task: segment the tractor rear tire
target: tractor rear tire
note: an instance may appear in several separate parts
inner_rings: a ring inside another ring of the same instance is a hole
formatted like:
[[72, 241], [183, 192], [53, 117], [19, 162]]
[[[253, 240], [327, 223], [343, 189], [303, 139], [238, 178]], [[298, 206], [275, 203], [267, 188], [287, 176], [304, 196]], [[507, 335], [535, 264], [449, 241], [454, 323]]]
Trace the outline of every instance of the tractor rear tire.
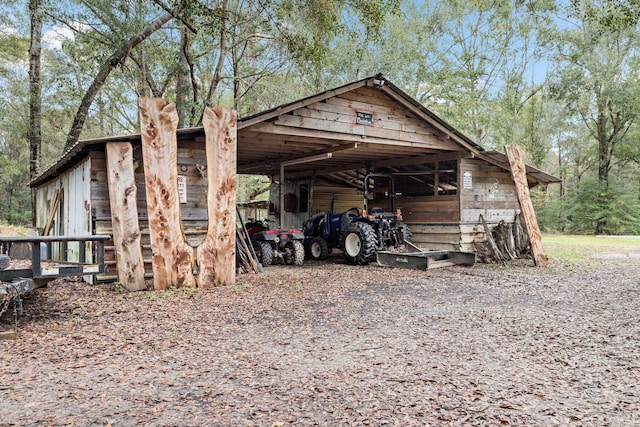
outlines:
[[320, 237], [316, 237], [311, 240], [308, 246], [309, 257], [314, 260], [322, 260], [326, 259], [329, 255], [331, 251], [328, 242], [324, 238]]
[[273, 260], [273, 250], [270, 244], [264, 241], [254, 242], [254, 248], [258, 259], [262, 266], [268, 266], [272, 264]]
[[350, 225], [345, 234], [344, 245], [344, 258], [350, 263], [356, 265], [364, 265], [368, 264], [376, 259], [377, 238], [374, 229], [370, 224], [363, 222], [355, 222]]
[[305, 255], [304, 246], [301, 242], [296, 240], [287, 243], [285, 247], [285, 254], [284, 256], [285, 264], [290, 265], [303, 265], [304, 263]]
[[0, 255], [0, 270], [6, 269], [8, 267], [10, 263], [10, 259], [7, 255], [1, 254]]

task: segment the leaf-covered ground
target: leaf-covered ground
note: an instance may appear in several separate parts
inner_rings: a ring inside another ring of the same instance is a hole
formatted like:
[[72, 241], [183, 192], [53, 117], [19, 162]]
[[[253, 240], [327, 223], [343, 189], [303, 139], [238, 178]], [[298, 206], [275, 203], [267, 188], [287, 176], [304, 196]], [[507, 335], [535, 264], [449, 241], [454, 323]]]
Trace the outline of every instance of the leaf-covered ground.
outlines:
[[[424, 272], [347, 266], [338, 261], [325, 263], [308, 262], [301, 268], [273, 266], [262, 275], [240, 275], [236, 287], [199, 291], [178, 290], [127, 294], [110, 285], [89, 286], [75, 281], [54, 282], [25, 299], [25, 315], [18, 319], [19, 338], [0, 342], [0, 425], [156, 425], [305, 426], [542, 425], [621, 426], [640, 425], [640, 262], [638, 254], [600, 254], [585, 264], [551, 262], [551, 268], [534, 268], [529, 261], [504, 266], [453, 267]], [[13, 317], [5, 315], [0, 321], [0, 330], [12, 327]]]

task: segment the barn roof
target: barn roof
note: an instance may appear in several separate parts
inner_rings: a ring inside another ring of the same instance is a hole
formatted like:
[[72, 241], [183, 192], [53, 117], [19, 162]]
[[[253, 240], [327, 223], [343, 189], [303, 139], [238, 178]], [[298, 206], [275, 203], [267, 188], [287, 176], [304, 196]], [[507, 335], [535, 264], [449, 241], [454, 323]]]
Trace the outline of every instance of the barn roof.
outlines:
[[[510, 170], [505, 155], [494, 151], [487, 151], [382, 76], [378, 74], [249, 116], [240, 118], [238, 122], [238, 173], [276, 175], [283, 164], [287, 164], [287, 177], [324, 176], [328, 179], [359, 188], [358, 177], [365, 175], [368, 167], [392, 167], [400, 173], [415, 169], [417, 164], [431, 161], [452, 160], [460, 156], [477, 157], [505, 169]], [[420, 121], [433, 130], [433, 138], [447, 149], [443, 150], [416, 142], [376, 138], [367, 133], [368, 128], [352, 124], [342, 129], [338, 123], [322, 122], [303, 116], [299, 112], [308, 107], [320, 105], [331, 98], [348, 95], [360, 88], [369, 88], [381, 92], [389, 103], [400, 107], [406, 116]], [[123, 142], [140, 143], [140, 134], [128, 135], [106, 137], [81, 141], [68, 151], [51, 167], [31, 182], [31, 186], [37, 186], [58, 175], [74, 165], [92, 150], [103, 150], [106, 142]], [[531, 185], [559, 182], [559, 179], [527, 165], [527, 174]], [[204, 129], [200, 127], [177, 130], [177, 140], [191, 140], [204, 142]], [[322, 127], [308, 129], [310, 123], [321, 123]], [[314, 158], [312, 165], [307, 162]]]

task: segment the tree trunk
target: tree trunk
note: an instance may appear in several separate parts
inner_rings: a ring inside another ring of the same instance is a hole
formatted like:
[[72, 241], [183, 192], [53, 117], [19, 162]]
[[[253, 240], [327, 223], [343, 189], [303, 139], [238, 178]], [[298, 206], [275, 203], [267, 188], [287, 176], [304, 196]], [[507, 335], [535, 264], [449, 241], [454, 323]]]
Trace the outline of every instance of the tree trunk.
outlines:
[[520, 151], [516, 145], [506, 145], [505, 149], [510, 165], [512, 177], [515, 184], [517, 196], [525, 223], [530, 242], [532, 255], [536, 266], [546, 266], [548, 259], [542, 245], [542, 239], [535, 212], [530, 198], [530, 194], [526, 174], [526, 167], [522, 158]]
[[183, 26], [181, 30], [181, 47], [179, 53], [179, 72], [176, 84], [176, 105], [178, 116], [178, 128], [188, 127], [190, 124], [190, 117], [189, 122], [185, 123], [188, 117], [187, 114], [187, 104], [188, 94], [190, 86], [189, 82], [190, 78], [190, 69], [189, 62], [187, 55], [189, 43], [188, 36], [188, 29]]
[[[222, 0], [220, 7], [222, 11], [222, 17], [220, 25], [220, 37], [219, 54], [217, 63], [211, 83], [205, 100], [204, 109], [212, 102], [213, 97], [221, 79], [222, 70], [227, 53], [228, 52], [226, 36], [226, 18], [228, 2], [227, 0]], [[203, 108], [202, 117], [200, 118], [200, 122], [202, 122], [205, 113]], [[236, 74], [234, 71], [234, 80]], [[234, 93], [235, 95], [235, 88]], [[235, 102], [234, 107], [235, 109]]]
[[29, 53], [30, 109], [30, 113], [28, 133], [28, 139], [30, 147], [30, 179], [34, 178], [40, 173], [41, 152], [42, 144], [41, 127], [42, 107], [41, 78], [40, 74], [41, 68], [41, 56], [42, 20], [43, 16], [42, 5], [42, 0], [29, 0], [29, 7], [31, 26], [31, 33]]
[[598, 114], [596, 126], [596, 136], [598, 143], [598, 179], [601, 185], [603, 185], [605, 189], [608, 189], [608, 180], [611, 160], [610, 149], [610, 139], [607, 133], [607, 120], [605, 108], [605, 101], [598, 97], [597, 102]]
[[158, 30], [180, 12], [181, 8], [171, 13], [166, 13], [151, 23], [137, 34], [131, 37], [104, 62], [101, 66], [98, 73], [87, 90], [75, 115], [65, 146], [65, 151], [73, 147], [78, 141], [86, 120], [88, 112], [97, 94], [106, 81], [111, 71], [124, 62], [133, 48], [134, 48]]

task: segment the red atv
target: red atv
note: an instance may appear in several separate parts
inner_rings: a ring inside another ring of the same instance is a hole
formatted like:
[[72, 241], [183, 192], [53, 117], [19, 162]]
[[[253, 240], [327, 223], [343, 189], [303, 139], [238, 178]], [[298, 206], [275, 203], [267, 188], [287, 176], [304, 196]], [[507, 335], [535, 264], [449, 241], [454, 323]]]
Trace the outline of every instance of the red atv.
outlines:
[[272, 264], [277, 260], [288, 265], [303, 265], [305, 256], [303, 242], [304, 240], [304, 234], [299, 229], [270, 229], [266, 223], [270, 220], [257, 220], [249, 219], [245, 226], [250, 237], [258, 259], [264, 267]]

